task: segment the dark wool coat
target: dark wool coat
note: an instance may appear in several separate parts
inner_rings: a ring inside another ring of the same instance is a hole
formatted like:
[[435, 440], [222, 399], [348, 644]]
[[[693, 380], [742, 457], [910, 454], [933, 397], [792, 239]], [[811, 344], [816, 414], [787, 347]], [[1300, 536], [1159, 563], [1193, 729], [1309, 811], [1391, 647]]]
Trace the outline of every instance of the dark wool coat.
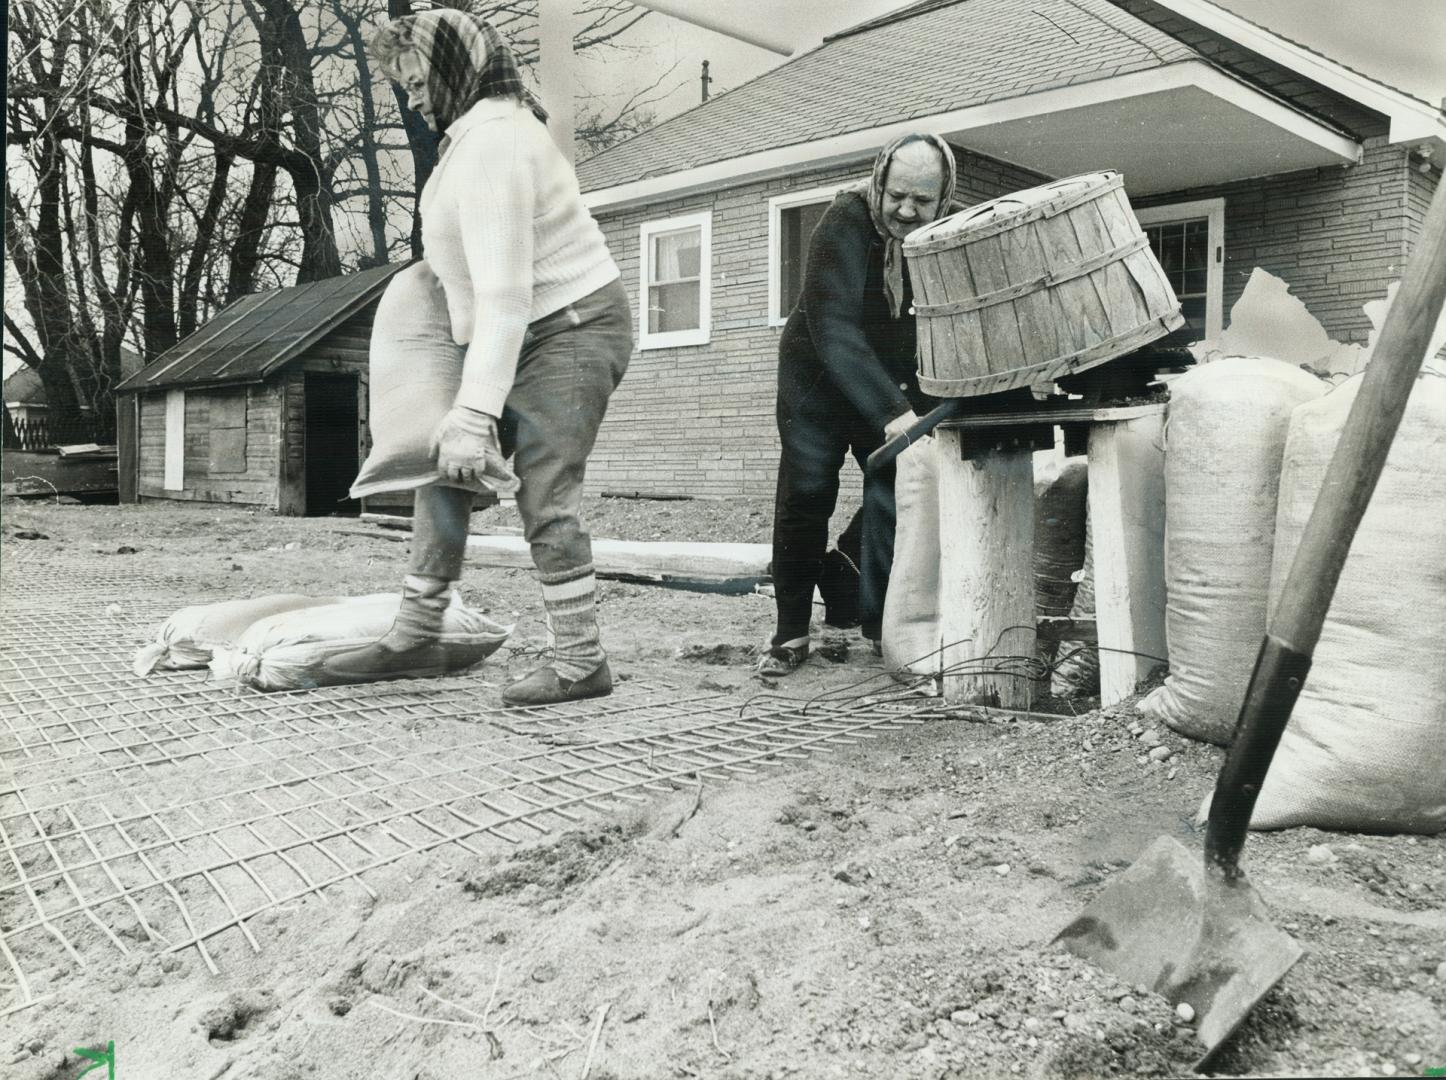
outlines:
[[922, 415], [937, 404], [918, 387], [915, 320], [911, 312], [911, 288], [905, 267], [901, 316], [893, 319], [883, 289], [885, 243], [873, 225], [864, 195], [849, 191], [837, 196], [821, 219], [810, 241], [801, 298], [787, 321], [780, 340], [778, 397], [792, 410], [837, 417], [841, 426], [861, 421], [880, 438], [887, 422], [911, 409]]

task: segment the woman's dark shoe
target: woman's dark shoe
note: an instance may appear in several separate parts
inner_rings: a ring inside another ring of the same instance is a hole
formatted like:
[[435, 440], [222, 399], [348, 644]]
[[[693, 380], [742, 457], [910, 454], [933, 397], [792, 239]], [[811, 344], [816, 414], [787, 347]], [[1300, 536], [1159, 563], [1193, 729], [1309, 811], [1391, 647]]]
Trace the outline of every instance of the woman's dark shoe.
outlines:
[[772, 645], [759, 662], [756, 671], [762, 678], [777, 678], [791, 673], [804, 663], [809, 654], [810, 646], [806, 640], [800, 644]]
[[579, 680], [571, 681], [562, 678], [552, 666], [547, 665], [537, 668], [520, 680], [505, 688], [502, 693], [502, 702], [509, 707], [537, 707], [606, 696], [612, 692], [613, 682], [608, 662], [604, 660], [601, 665], [590, 674]]
[[860, 625], [859, 595], [861, 575], [856, 565], [846, 554], [836, 548], [829, 551], [823, 558], [818, 588], [825, 605], [824, 624], [837, 628], [849, 629]]

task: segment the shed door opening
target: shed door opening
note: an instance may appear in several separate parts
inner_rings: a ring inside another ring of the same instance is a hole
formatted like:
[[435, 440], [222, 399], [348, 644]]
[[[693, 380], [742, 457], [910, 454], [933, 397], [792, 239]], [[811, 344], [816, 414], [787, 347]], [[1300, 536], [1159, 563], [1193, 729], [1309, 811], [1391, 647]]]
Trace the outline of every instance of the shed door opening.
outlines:
[[305, 374], [305, 468], [306, 514], [312, 516], [337, 514], [357, 515], [360, 502], [348, 498], [349, 489], [359, 469], [359, 432], [358, 379], [355, 374], [309, 373]]

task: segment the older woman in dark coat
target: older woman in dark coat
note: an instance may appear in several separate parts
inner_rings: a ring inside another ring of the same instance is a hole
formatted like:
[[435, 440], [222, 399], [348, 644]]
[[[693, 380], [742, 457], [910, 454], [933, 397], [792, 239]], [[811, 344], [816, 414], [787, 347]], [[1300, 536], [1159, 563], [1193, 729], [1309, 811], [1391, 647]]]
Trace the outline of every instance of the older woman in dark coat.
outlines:
[[[862, 468], [871, 451], [912, 424], [930, 406], [917, 381], [915, 325], [902, 241], [911, 231], [936, 219], [950, 206], [955, 182], [955, 162], [947, 144], [933, 135], [909, 135], [879, 153], [870, 182], [839, 192], [811, 238], [801, 298], [788, 320], [780, 341], [777, 418], [782, 448], [775, 508], [772, 561], [778, 626], [758, 670], [767, 676], [792, 672], [808, 655], [813, 592], [824, 573], [829, 520], [835, 507], [843, 458], [851, 452]], [[892, 557], [895, 517], [893, 470], [865, 476], [861, 545], [858, 562], [858, 616], [865, 637], [878, 641]]]

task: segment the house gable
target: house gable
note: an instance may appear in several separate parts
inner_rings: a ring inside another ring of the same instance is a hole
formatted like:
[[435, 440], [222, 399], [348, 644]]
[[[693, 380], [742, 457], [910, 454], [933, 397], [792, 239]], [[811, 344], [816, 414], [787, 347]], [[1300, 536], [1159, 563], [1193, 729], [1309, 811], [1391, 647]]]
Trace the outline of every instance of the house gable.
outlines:
[[1115, 76], [1200, 59], [1193, 50], [1112, 7], [1106, 0], [957, 0], [951, 3], [920, 5], [826, 40], [822, 46], [579, 164], [578, 173], [584, 192], [601, 189], [636, 179], [676, 172], [768, 149], [812, 143], [821, 139]]
[[[1137, 193], [1172, 190], [1194, 183], [1218, 183], [1360, 161], [1362, 135], [1305, 106], [1312, 98], [1304, 81], [1271, 80], [1271, 66], [1242, 54], [1234, 58], [1265, 81], [1254, 80], [1151, 24], [1113, 0], [930, 0], [828, 38], [822, 46], [579, 165], [585, 201], [595, 210], [618, 208], [848, 160], [910, 131], [928, 131], [1022, 168], [1058, 177], [1110, 167], [1124, 173]], [[1371, 134], [1369, 110], [1345, 108], [1346, 99], [1333, 95], [1334, 110]], [[1217, 148], [1204, 150], [1200, 130], [1212, 130]], [[1199, 38], [1207, 48], [1222, 52], [1218, 40]]]
[[1446, 149], [1446, 115], [1442, 109], [1262, 26], [1206, 0], [1110, 0], [1140, 20], [1186, 44], [1237, 75], [1361, 137], [1382, 133], [1393, 143], [1430, 142], [1438, 158]]

